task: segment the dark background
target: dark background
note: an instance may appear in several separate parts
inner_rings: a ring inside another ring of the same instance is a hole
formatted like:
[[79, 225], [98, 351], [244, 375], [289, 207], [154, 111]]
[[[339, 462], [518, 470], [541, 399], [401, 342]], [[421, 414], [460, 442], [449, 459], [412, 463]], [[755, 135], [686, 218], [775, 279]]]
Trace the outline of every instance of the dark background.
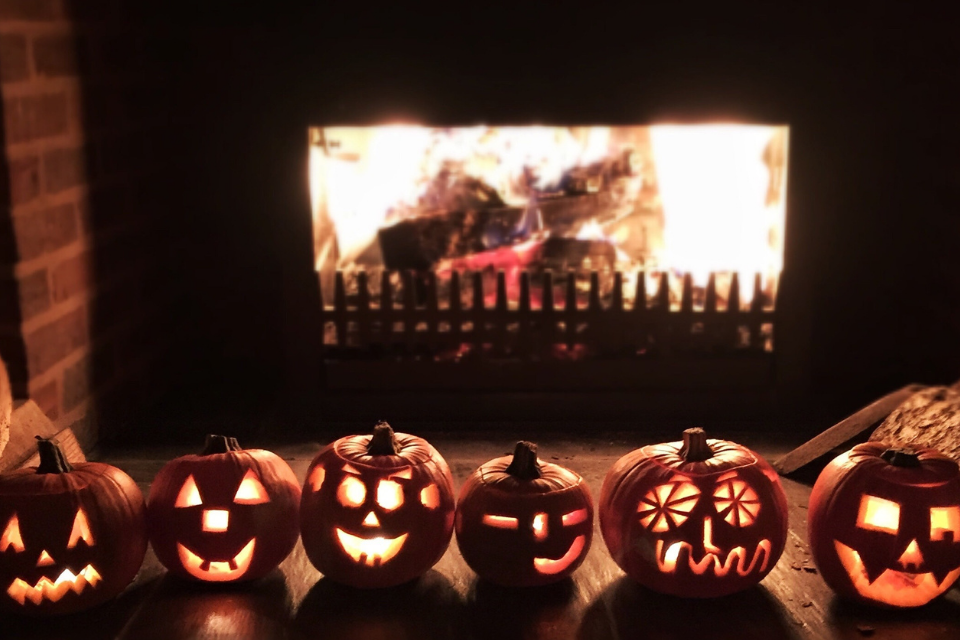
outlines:
[[357, 2], [310, 8], [282, 5], [249, 9], [228, 2], [163, 3], [141, 5], [140, 16], [158, 28], [155, 49], [184, 71], [170, 91], [171, 108], [190, 113], [196, 130], [186, 154], [202, 158], [186, 199], [197, 211], [191, 232], [210, 247], [205, 271], [182, 284], [190, 290], [197, 361], [183, 382], [253, 390], [272, 401], [312, 391], [318, 383], [315, 353], [318, 337], [306, 170], [307, 126], [403, 120], [433, 124], [511, 123], [610, 124], [737, 119], [785, 123], [791, 126], [783, 315], [789, 334], [780, 334], [795, 386], [806, 402], [839, 417], [874, 397], [907, 382], [945, 383], [960, 378], [960, 278], [958, 196], [960, 189], [957, 49], [948, 17], [912, 6], [872, 5], [869, 11], [827, 11], [765, 3], [750, 10], [705, 11], [688, 6], [665, 10], [640, 2], [627, 8], [588, 3], [515, 4], [448, 3], [443, 11], [399, 3], [387, 8]]

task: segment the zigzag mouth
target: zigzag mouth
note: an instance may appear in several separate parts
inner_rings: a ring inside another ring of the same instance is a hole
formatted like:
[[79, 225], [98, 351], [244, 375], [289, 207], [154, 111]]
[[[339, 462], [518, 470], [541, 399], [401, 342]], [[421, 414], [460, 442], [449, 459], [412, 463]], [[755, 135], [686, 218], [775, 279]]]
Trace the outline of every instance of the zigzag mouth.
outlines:
[[726, 576], [734, 567], [738, 575], [745, 576], [755, 571], [764, 572], [769, 562], [771, 554], [771, 544], [769, 540], [763, 538], [757, 545], [749, 562], [747, 561], [750, 557], [744, 547], [738, 546], [729, 551], [721, 562], [722, 550], [708, 551], [698, 562], [693, 559], [693, 547], [686, 541], [675, 542], [667, 546], [662, 539], [657, 541], [656, 553], [658, 568], [665, 573], [674, 573], [680, 563], [681, 551], [685, 549], [687, 553], [687, 565], [690, 571], [697, 575], [702, 575], [713, 568], [713, 574], [719, 577]]
[[192, 576], [202, 581], [215, 582], [224, 582], [240, 579], [247, 571], [251, 563], [255, 546], [255, 539], [250, 539], [237, 555], [229, 561], [213, 561], [205, 560], [178, 542], [177, 546], [180, 560], [185, 570]]
[[95, 568], [88, 564], [78, 574], [74, 574], [70, 569], [66, 569], [54, 580], [44, 577], [40, 578], [36, 584], [32, 586], [20, 578], [15, 579], [6, 592], [9, 596], [23, 606], [27, 600], [38, 606], [42, 601], [58, 602], [67, 593], [72, 591], [79, 595], [88, 585], [94, 589], [102, 578]]

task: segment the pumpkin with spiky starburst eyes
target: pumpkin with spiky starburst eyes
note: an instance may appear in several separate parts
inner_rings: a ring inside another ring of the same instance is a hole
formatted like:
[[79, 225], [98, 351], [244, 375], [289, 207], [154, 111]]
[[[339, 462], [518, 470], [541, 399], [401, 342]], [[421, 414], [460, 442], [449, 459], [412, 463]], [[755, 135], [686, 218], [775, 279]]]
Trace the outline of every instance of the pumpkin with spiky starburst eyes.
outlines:
[[812, 554], [822, 577], [839, 594], [854, 600], [893, 607], [914, 607], [923, 605], [945, 592], [960, 576], [960, 469], [954, 461], [931, 449], [913, 450], [890, 448], [882, 442], [868, 442], [856, 446], [827, 465], [816, 482], [809, 501], [808, 531]]
[[202, 454], [182, 456], [171, 461], [158, 473], [151, 487], [147, 510], [151, 543], [158, 558], [170, 572], [185, 578], [207, 582], [231, 582], [252, 580], [263, 576], [278, 566], [296, 544], [298, 529], [297, 524], [300, 487], [295, 475], [286, 462], [270, 451], [255, 449], [242, 449], [234, 438], [209, 435]]
[[423, 574], [438, 561], [446, 549], [452, 534], [454, 514], [453, 480], [446, 462], [428, 442], [416, 436], [394, 432], [388, 424], [381, 422], [375, 427], [373, 435], [358, 435], [342, 438], [329, 445], [316, 456], [308, 470], [301, 503], [301, 535], [304, 548], [312, 563], [327, 577], [337, 582], [362, 588], [394, 586], [411, 580]]
[[38, 467], [17, 470], [0, 476], [0, 605], [6, 610], [29, 615], [66, 614], [88, 609], [109, 600], [123, 591], [136, 575], [146, 552], [147, 540], [143, 496], [133, 480], [116, 467], [100, 463], [69, 464], [54, 440], [37, 439], [41, 462]]
[[599, 508], [601, 531], [612, 557], [629, 575], [651, 589], [668, 594], [689, 597], [715, 597], [737, 592], [758, 583], [773, 567], [784, 549], [787, 531], [787, 501], [776, 472], [762, 458], [742, 445], [722, 440], [707, 440], [702, 429], [687, 429], [683, 441], [643, 447], [625, 455], [609, 471], [603, 483]]

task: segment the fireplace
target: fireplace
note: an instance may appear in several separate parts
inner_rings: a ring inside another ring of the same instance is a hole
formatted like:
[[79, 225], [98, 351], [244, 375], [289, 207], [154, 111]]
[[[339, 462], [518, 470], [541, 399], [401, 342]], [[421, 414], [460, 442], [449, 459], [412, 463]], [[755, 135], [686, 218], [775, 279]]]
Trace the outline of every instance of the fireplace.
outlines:
[[439, 128], [404, 125], [310, 128], [309, 170], [316, 267], [321, 294], [323, 355], [329, 390], [464, 390], [561, 392], [595, 390], [698, 392], [723, 388], [772, 393], [776, 358], [776, 303], [782, 267], [787, 179], [788, 126], [710, 123], [639, 126], [486, 126]]

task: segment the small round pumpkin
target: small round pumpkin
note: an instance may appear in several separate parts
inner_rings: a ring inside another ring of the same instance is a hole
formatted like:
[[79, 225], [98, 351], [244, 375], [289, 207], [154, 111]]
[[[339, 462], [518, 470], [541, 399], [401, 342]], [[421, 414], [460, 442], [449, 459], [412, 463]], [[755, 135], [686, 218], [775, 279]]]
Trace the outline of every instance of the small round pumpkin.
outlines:
[[298, 537], [298, 507], [300, 487], [295, 475], [286, 462], [271, 451], [241, 448], [235, 439], [217, 435], [208, 435], [204, 450], [198, 455], [187, 455], [172, 460], [161, 469], [151, 486], [147, 509], [150, 540], [158, 559], [172, 573], [184, 578], [208, 582], [230, 582], [254, 580], [276, 568], [292, 550]]
[[686, 597], [717, 597], [740, 591], [758, 583], [774, 567], [784, 548], [787, 531], [787, 501], [776, 472], [758, 455], [742, 445], [722, 440], [707, 440], [702, 428], [684, 430], [683, 441], [642, 447], [623, 456], [609, 471], [602, 486], [599, 513], [602, 536], [613, 558], [627, 574], [645, 586], [662, 593]]
[[914, 607], [923, 605], [946, 591], [960, 576], [960, 470], [955, 462], [932, 449], [911, 450], [890, 448], [882, 442], [869, 442], [857, 445], [828, 464], [817, 479], [809, 500], [808, 535], [814, 560], [824, 581], [840, 595], [858, 601], [894, 607]]
[[121, 470], [103, 463], [69, 464], [55, 441], [38, 438], [39, 467], [20, 469], [0, 476], [0, 601], [5, 610], [28, 615], [67, 614], [97, 606], [121, 593], [138, 573], [146, 551], [147, 539], [143, 497], [135, 482]]
[[407, 582], [423, 574], [441, 558], [451, 539], [455, 509], [452, 476], [444, 459], [426, 440], [409, 434], [395, 433], [387, 423], [381, 422], [374, 429], [373, 435], [355, 435], [342, 438], [325, 447], [315, 458], [308, 470], [301, 503], [301, 535], [304, 548], [311, 562], [327, 577], [336, 582], [360, 588], [387, 587]]
[[592, 540], [593, 528], [593, 502], [587, 485], [580, 476], [567, 468], [537, 459], [536, 444], [518, 441], [513, 455], [494, 459], [480, 466], [467, 480], [461, 490], [457, 506], [456, 529], [458, 545], [465, 561], [482, 578], [504, 586], [537, 586], [552, 583], [568, 577], [583, 563]]

